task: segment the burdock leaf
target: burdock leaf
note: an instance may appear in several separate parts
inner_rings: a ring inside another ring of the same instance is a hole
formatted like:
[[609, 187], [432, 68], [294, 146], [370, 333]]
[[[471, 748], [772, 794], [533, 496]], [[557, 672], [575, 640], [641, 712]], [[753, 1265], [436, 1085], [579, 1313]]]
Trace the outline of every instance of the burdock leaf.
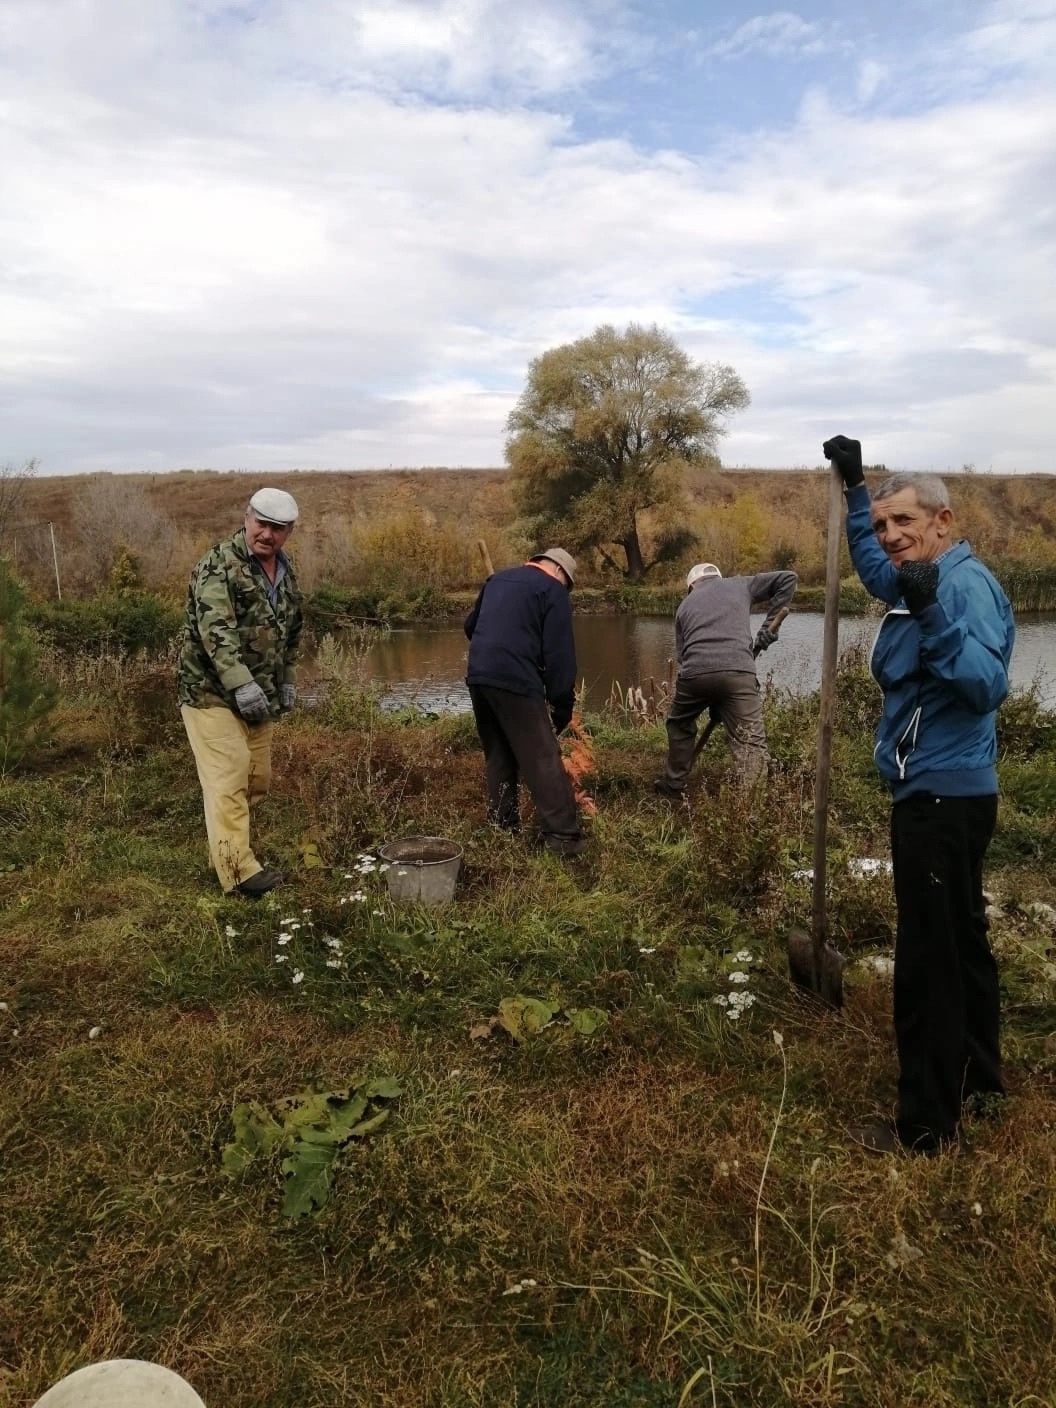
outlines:
[[338, 1146], [331, 1140], [327, 1143], [317, 1143], [298, 1138], [294, 1143], [289, 1155], [282, 1160], [281, 1168], [285, 1178], [282, 1212], [284, 1216], [293, 1217], [312, 1215], [325, 1206], [329, 1196], [333, 1164]]
[[253, 1101], [237, 1105], [233, 1111], [234, 1139], [224, 1147], [222, 1154], [222, 1167], [231, 1177], [241, 1174], [256, 1156], [270, 1154], [282, 1136], [282, 1128], [269, 1112], [258, 1102]]
[[402, 1095], [402, 1088], [395, 1078], [384, 1077], [373, 1080], [364, 1088], [363, 1093], [368, 1099], [394, 1099]]
[[585, 1008], [572, 1008], [566, 1009], [566, 1015], [572, 1028], [578, 1033], [584, 1035], [591, 1035], [608, 1022], [608, 1013], [598, 1007], [587, 1007]]
[[360, 1137], [373, 1132], [388, 1120], [392, 1110], [385, 1109], [355, 1125], [349, 1132], [350, 1136]]
[[519, 995], [512, 998], [503, 999], [499, 1005], [498, 1023], [518, 1043], [536, 1034], [550, 1023], [559, 1009], [555, 1004], [539, 999]]
[[300, 855], [302, 864], [306, 869], [323, 868], [324, 862], [320, 854], [318, 842], [312, 838], [310, 834], [305, 834], [298, 843], [298, 851]]

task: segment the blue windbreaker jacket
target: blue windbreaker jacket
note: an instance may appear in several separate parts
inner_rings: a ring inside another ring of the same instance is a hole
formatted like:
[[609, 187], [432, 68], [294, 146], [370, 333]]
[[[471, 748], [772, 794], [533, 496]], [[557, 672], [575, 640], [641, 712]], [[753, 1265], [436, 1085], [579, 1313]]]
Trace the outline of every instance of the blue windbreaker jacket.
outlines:
[[890, 606], [872, 648], [871, 671], [883, 691], [883, 709], [876, 736], [875, 759], [896, 800], [922, 791], [940, 796], [982, 796], [996, 794], [996, 710], [1008, 694], [1008, 671], [1015, 631], [1011, 607], [1001, 587], [964, 540], [953, 547], [939, 562], [938, 601], [914, 618], [900, 598], [895, 568], [873, 533], [869, 493], [864, 485], [848, 492], [847, 534], [853, 563], [867, 591]]

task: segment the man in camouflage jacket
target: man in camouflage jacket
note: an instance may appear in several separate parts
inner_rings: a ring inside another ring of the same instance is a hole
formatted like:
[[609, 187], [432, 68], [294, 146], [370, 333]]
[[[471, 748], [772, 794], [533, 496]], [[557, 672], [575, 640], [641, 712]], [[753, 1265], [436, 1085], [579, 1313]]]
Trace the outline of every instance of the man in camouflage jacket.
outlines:
[[271, 742], [274, 720], [292, 708], [296, 697], [296, 662], [302, 627], [301, 599], [291, 563], [282, 550], [299, 513], [294, 499], [280, 489], [261, 489], [251, 498], [242, 530], [212, 548], [193, 569], [188, 590], [185, 629], [178, 674], [178, 698], [202, 787], [211, 860], [225, 892], [257, 898], [283, 881], [278, 871], [263, 867], [253, 854], [249, 834], [250, 807], [267, 793], [271, 774]]

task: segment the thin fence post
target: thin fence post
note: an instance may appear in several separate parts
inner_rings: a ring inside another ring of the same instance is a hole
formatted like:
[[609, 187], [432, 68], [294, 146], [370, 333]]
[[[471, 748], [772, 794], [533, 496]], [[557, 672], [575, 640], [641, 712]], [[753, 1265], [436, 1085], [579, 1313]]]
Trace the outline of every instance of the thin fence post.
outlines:
[[50, 535], [56, 586], [57, 598], [60, 602], [62, 598], [60, 576], [55, 532], [53, 522], [49, 521], [48, 524]]

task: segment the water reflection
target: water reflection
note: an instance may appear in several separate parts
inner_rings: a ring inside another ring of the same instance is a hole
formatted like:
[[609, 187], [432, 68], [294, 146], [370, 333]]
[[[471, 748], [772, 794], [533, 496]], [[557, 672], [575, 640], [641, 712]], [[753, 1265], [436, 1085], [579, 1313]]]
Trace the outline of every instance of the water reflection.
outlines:
[[[469, 699], [463, 683], [467, 643], [460, 627], [394, 630], [371, 648], [366, 661], [368, 676], [385, 687], [385, 697], [393, 703], [415, 702], [422, 708], [444, 712], [468, 711]], [[583, 616], [574, 619], [580, 677], [585, 681], [587, 707], [600, 708], [609, 697], [613, 684], [640, 686], [648, 691], [650, 680], [659, 688], [673, 670], [673, 625], [667, 617]], [[785, 620], [778, 643], [759, 659], [759, 677], [795, 694], [818, 688], [823, 617], [818, 613], [795, 613]], [[1020, 617], [1012, 671], [1013, 684], [1022, 687], [1038, 679], [1045, 703], [1056, 708], [1056, 617]], [[869, 649], [879, 623], [876, 618], [844, 618], [840, 624], [840, 649]], [[760, 617], [753, 620], [753, 629], [762, 622]]]

